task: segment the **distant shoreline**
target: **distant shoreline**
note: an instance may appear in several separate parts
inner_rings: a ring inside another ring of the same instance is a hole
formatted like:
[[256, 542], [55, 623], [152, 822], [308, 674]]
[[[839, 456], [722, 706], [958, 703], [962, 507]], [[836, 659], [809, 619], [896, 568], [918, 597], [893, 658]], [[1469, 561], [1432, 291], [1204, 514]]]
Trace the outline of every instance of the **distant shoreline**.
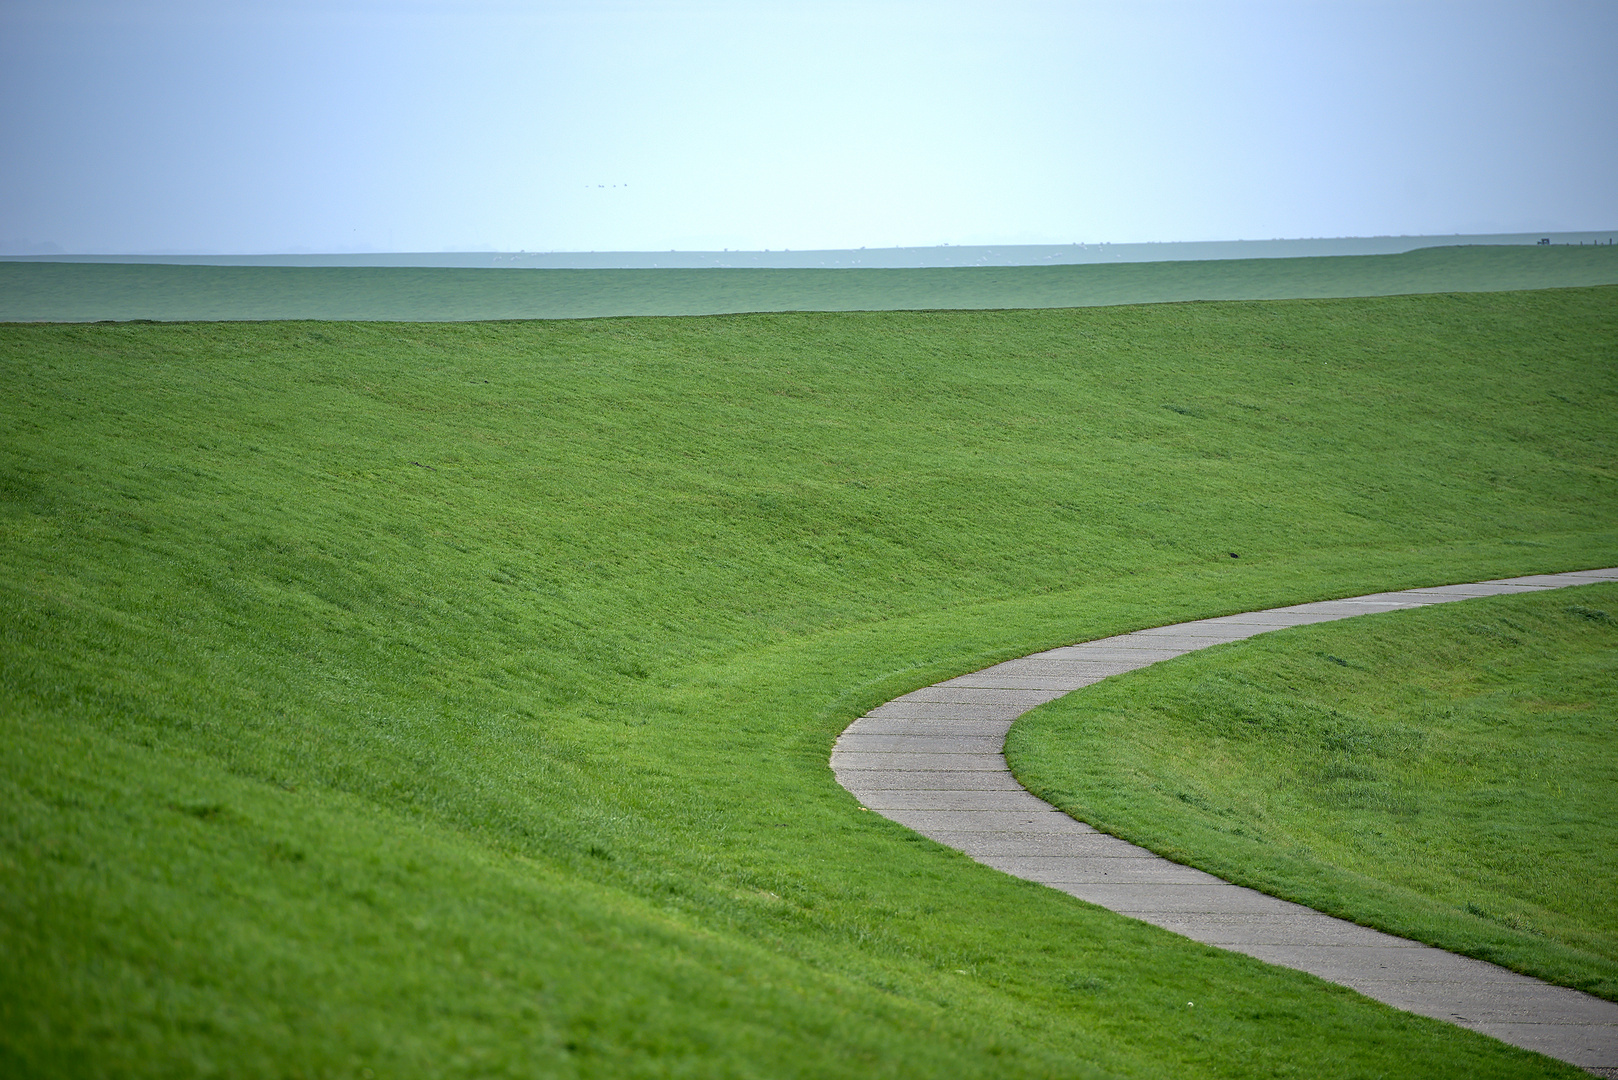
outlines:
[[143, 265], [73, 261], [0, 262], [0, 322], [51, 322], [148, 319], [161, 321], [314, 320], [459, 321], [736, 314], [745, 312], [1017, 309], [1219, 300], [1273, 300], [1618, 285], [1618, 246], [1471, 245], [1428, 248], [1397, 255], [1190, 260], [1081, 265], [854, 268], [481, 269], [460, 267]]
[[94, 254], [44, 253], [0, 255], [0, 262], [289, 267], [351, 267], [593, 269], [913, 269], [979, 266], [1014, 267], [1402, 254], [1427, 247], [1537, 245], [1547, 240], [1553, 245], [1610, 245], [1618, 243], [1618, 229], [1604, 231], [1138, 243], [1077, 243], [1058, 245], [978, 245], [857, 249], [740, 251], [335, 253], [189, 254]]

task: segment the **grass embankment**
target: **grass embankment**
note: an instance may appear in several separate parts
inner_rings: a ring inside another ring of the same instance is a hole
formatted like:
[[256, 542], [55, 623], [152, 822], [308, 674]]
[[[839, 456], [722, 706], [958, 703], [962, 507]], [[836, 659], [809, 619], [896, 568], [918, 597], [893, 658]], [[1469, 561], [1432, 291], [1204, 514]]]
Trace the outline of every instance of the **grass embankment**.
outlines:
[[1538, 293], [1005, 313], [829, 314], [496, 325], [285, 325], [0, 327], [0, 494], [0, 957], [0, 1070], [9, 1074], [456, 1075], [1575, 1075], [1461, 1029], [1397, 1013], [1302, 975], [1202, 947], [976, 865], [856, 807], [825, 765], [834, 735], [864, 710], [905, 690], [1037, 648], [1185, 618], [1390, 587], [1613, 562], [1614, 289]]
[[1618, 729], [1618, 586], [1602, 585], [1545, 594], [1493, 598], [1297, 629], [1215, 649], [1108, 682], [1030, 714], [1008, 738], [1008, 755], [1019, 778], [1044, 797], [1111, 832], [1214, 873], [1341, 916], [1618, 1000]]
[[1311, 298], [1533, 289], [1618, 284], [1618, 246], [1435, 247], [1403, 254], [1059, 266], [904, 269], [655, 269], [589, 270], [255, 267], [0, 262], [0, 321], [189, 320], [305, 319], [439, 321], [806, 311], [1048, 308], [1197, 300]]

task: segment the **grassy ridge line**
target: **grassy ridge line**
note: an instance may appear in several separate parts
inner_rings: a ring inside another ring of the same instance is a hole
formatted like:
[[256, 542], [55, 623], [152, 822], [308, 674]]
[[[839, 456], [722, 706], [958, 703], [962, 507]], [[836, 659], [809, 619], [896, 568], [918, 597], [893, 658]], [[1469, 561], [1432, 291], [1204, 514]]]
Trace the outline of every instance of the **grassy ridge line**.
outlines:
[[0, 608], [0, 1074], [198, 1074], [383, 1075], [820, 1076], [1573, 1075], [1467, 1031], [1400, 1014], [1304, 976], [1210, 950], [971, 863], [859, 809], [826, 768], [834, 735], [869, 705], [997, 658], [1164, 621], [1408, 585], [1611, 564], [1615, 288], [1530, 293], [1042, 311], [784, 315], [435, 325], [281, 323], [0, 327]]
[[1431, 248], [1395, 255], [1056, 266], [910, 269], [763, 269], [545, 270], [507, 269], [247, 267], [40, 263], [0, 263], [0, 321], [81, 321], [149, 319], [161, 321], [321, 319], [332, 320], [444, 321], [714, 314], [739, 312], [1055, 308], [1177, 301], [1317, 298], [1574, 287], [1618, 283], [1618, 247], [1478, 247]]

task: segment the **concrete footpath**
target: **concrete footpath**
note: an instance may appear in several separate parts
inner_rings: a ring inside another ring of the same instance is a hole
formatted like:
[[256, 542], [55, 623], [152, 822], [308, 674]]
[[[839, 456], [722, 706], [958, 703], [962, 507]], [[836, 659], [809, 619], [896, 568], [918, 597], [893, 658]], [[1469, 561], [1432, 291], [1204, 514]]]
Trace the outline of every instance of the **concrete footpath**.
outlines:
[[837, 778], [864, 806], [990, 866], [1202, 942], [1317, 975], [1408, 1012], [1449, 1021], [1605, 1076], [1618, 1078], [1618, 1004], [1340, 920], [1216, 878], [1092, 829], [1033, 796], [1012, 778], [1002, 752], [1005, 735], [1016, 716], [1103, 678], [1209, 646], [1296, 625], [1488, 596], [1618, 580], [1618, 568], [1400, 591], [1279, 608], [1156, 628], [1034, 654], [919, 690], [884, 704], [853, 723], [836, 742], [830, 762]]

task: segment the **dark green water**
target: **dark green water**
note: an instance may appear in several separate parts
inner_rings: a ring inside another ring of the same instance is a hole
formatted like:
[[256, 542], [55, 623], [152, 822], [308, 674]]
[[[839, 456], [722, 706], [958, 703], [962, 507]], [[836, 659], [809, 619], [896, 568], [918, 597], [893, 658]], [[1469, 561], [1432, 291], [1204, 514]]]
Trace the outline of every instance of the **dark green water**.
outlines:
[[1313, 298], [1572, 287], [1618, 283], [1618, 246], [1513, 246], [1432, 247], [1403, 254], [1067, 265], [852, 269], [484, 269], [441, 267], [342, 267], [165, 265], [76, 262], [0, 262], [0, 321], [193, 320], [275, 320], [282, 319], [443, 321], [733, 313], [751, 311], [1045, 308], [1204, 300]]

